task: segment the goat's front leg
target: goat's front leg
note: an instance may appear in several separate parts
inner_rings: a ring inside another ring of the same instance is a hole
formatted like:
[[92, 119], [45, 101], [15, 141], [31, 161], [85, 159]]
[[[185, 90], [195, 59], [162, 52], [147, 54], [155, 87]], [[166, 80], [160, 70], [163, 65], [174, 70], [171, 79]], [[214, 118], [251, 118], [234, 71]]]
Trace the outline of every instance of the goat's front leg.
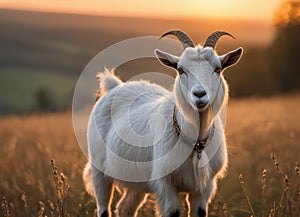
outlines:
[[172, 185], [171, 185], [166, 181], [168, 180], [157, 180], [155, 184], [157, 190], [156, 191], [156, 195], [162, 217], [179, 217], [180, 215], [180, 201], [178, 195], [177, 189]]
[[203, 190], [202, 193], [198, 192], [192, 193], [189, 194], [190, 206], [190, 217], [206, 217], [208, 212], [207, 210], [208, 204], [210, 200], [213, 193], [215, 192], [216, 188], [216, 183], [214, 179], [210, 181], [207, 186], [206, 189]]

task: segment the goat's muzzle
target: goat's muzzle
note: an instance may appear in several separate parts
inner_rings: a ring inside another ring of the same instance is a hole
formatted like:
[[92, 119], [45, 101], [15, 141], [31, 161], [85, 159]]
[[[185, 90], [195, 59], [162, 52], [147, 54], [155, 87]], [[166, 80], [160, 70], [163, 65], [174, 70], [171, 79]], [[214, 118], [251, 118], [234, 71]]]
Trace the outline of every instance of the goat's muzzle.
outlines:
[[193, 93], [192, 91], [193, 97], [193, 99], [199, 111], [203, 110], [204, 109], [205, 109], [209, 102], [209, 99], [207, 94], [203, 87], [199, 87], [201, 86], [194, 88]]

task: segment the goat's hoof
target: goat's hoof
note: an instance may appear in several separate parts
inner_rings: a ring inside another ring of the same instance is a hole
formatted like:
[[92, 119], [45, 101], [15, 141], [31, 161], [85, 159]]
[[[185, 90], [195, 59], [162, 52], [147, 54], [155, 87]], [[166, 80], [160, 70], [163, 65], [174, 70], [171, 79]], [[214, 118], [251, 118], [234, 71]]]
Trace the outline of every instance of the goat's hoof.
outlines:
[[199, 208], [198, 211], [198, 217], [206, 217], [206, 211], [201, 208]]
[[108, 213], [106, 209], [101, 215], [100, 217], [108, 217]]
[[180, 216], [180, 212], [178, 210], [174, 212], [169, 216], [172, 217], [179, 217]]

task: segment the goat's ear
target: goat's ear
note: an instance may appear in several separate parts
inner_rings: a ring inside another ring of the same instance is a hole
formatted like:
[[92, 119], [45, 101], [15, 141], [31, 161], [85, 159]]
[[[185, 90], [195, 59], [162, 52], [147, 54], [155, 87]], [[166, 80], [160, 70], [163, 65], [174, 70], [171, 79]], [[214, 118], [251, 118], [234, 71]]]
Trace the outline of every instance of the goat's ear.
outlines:
[[167, 53], [159, 50], [160, 49], [155, 49], [154, 53], [157, 58], [162, 64], [167, 66], [170, 67], [177, 69], [177, 64], [179, 60], [179, 57]]
[[240, 59], [242, 55], [243, 51], [243, 50], [241, 47], [224, 55], [220, 56], [220, 58], [222, 69], [225, 69], [236, 64]]

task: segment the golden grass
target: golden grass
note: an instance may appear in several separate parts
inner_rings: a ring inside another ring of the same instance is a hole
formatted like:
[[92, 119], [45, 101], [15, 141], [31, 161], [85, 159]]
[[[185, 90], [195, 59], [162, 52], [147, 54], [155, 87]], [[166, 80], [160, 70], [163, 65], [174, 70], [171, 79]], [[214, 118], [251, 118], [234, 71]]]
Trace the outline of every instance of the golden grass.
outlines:
[[[290, 216], [295, 217], [300, 216], [300, 191], [299, 172], [300, 116], [300, 95], [296, 94], [270, 98], [234, 100], [229, 103], [227, 133], [229, 149], [229, 163], [228, 174], [219, 184], [219, 188], [215, 198], [210, 206], [210, 216], [234, 216], [279, 217]], [[95, 201], [85, 193], [81, 176], [86, 159], [77, 144], [73, 131], [70, 112], [54, 114], [18, 116], [4, 117], [0, 119], [0, 186], [1, 216], [94, 216]], [[151, 196], [140, 211], [139, 216], [153, 216], [153, 208], [155, 204]], [[185, 217], [186, 208], [181, 214]], [[120, 197], [119, 193], [115, 193], [116, 198]], [[185, 196], [181, 194], [183, 203]]]

